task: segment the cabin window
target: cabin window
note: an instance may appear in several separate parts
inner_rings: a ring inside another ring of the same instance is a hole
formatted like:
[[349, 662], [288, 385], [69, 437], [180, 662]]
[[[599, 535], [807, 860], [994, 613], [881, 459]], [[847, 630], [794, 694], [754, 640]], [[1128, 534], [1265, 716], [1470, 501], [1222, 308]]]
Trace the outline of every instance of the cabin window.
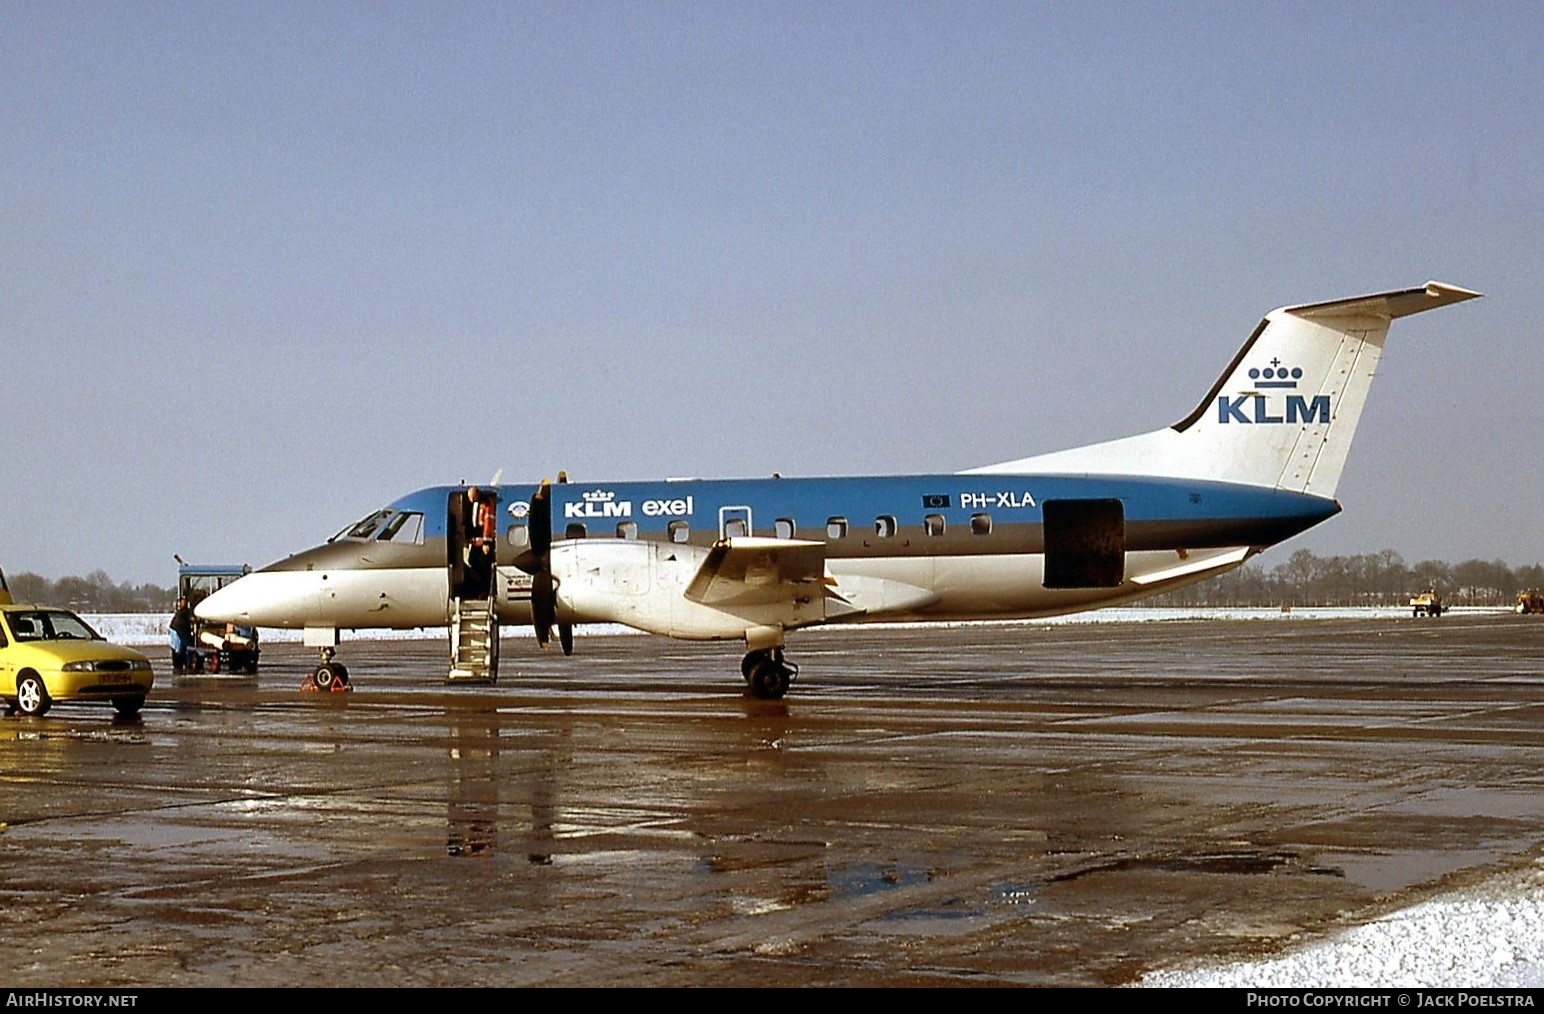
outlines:
[[944, 535], [946, 531], [946, 520], [942, 514], [927, 514], [924, 519], [924, 534], [930, 537], [936, 537]]
[[828, 518], [826, 528], [827, 538], [832, 540], [845, 538], [848, 533], [848, 521], [846, 517], [835, 516]]
[[638, 524], [634, 521], [624, 521], [618, 523], [616, 527], [616, 534], [619, 539], [636, 540], [638, 536]]
[[527, 526], [522, 524], [519, 524], [510, 526], [507, 532], [507, 539], [510, 545], [519, 548], [523, 548], [529, 544], [529, 532]]
[[674, 543], [687, 543], [690, 534], [688, 522], [680, 520], [674, 520], [668, 523], [667, 529], [669, 540]]
[[587, 529], [585, 524], [576, 522], [567, 525], [565, 531], [565, 538], [570, 539], [584, 539], [587, 535]]
[[986, 513], [977, 513], [972, 515], [970, 523], [972, 535], [981, 536], [989, 535], [992, 530], [992, 518], [990, 514]]
[[736, 538], [742, 538], [748, 535], [746, 519], [742, 517], [725, 518], [723, 534], [725, 539]]
[[881, 538], [890, 538], [896, 536], [898, 529], [898, 523], [895, 516], [883, 515], [875, 518], [875, 534]]
[[776, 538], [783, 539], [794, 539], [796, 531], [796, 525], [793, 519], [787, 518], [779, 518], [774, 521], [774, 534]]

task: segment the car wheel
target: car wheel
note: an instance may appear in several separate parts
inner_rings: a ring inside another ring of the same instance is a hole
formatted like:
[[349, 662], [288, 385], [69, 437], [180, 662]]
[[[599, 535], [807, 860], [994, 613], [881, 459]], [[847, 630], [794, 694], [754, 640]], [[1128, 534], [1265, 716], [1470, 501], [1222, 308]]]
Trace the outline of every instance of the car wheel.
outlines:
[[112, 698], [112, 704], [117, 714], [127, 719], [138, 715], [144, 703], [144, 698], [136, 695]]
[[16, 693], [18, 709], [25, 715], [40, 716], [46, 713], [51, 706], [51, 699], [40, 677], [35, 674], [28, 673], [18, 680]]

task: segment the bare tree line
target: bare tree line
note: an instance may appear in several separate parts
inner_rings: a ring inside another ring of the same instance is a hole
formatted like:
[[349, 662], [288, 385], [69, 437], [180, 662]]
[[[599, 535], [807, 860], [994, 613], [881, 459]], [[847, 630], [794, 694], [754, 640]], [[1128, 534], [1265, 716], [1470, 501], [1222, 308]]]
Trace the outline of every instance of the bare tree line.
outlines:
[[1321, 557], [1303, 548], [1269, 570], [1255, 562], [1202, 584], [1162, 594], [1149, 601], [1154, 605], [1267, 606], [1277, 605], [1338, 606], [1406, 605], [1412, 595], [1431, 589], [1437, 591], [1449, 605], [1512, 606], [1521, 590], [1544, 587], [1544, 567], [1536, 563], [1514, 568], [1503, 561], [1473, 559], [1454, 564], [1438, 560], [1423, 560], [1410, 567], [1399, 553], [1389, 548], [1377, 553]]
[[5, 575], [12, 597], [19, 602], [30, 602], [64, 606], [80, 611], [93, 612], [149, 612], [170, 611], [175, 605], [176, 588], [166, 588], [148, 583], [137, 585], [115, 583], [105, 571], [98, 569], [85, 577], [69, 576], [53, 580], [28, 572]]

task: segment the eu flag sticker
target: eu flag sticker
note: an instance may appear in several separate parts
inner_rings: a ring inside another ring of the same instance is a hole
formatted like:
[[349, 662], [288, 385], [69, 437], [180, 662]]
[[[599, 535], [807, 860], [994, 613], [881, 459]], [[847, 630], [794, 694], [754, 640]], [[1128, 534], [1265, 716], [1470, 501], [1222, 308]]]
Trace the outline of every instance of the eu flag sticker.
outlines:
[[951, 507], [951, 496], [947, 494], [925, 494], [921, 497], [923, 509], [942, 509]]

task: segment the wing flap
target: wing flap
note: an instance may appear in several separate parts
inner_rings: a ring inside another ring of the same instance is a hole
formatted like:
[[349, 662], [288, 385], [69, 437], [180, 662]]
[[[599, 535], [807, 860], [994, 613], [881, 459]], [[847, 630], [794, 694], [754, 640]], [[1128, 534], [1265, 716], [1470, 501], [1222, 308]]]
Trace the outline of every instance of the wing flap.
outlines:
[[734, 537], [715, 544], [683, 592], [685, 599], [704, 605], [718, 607], [774, 604], [817, 595], [825, 582], [825, 542], [755, 537]]

